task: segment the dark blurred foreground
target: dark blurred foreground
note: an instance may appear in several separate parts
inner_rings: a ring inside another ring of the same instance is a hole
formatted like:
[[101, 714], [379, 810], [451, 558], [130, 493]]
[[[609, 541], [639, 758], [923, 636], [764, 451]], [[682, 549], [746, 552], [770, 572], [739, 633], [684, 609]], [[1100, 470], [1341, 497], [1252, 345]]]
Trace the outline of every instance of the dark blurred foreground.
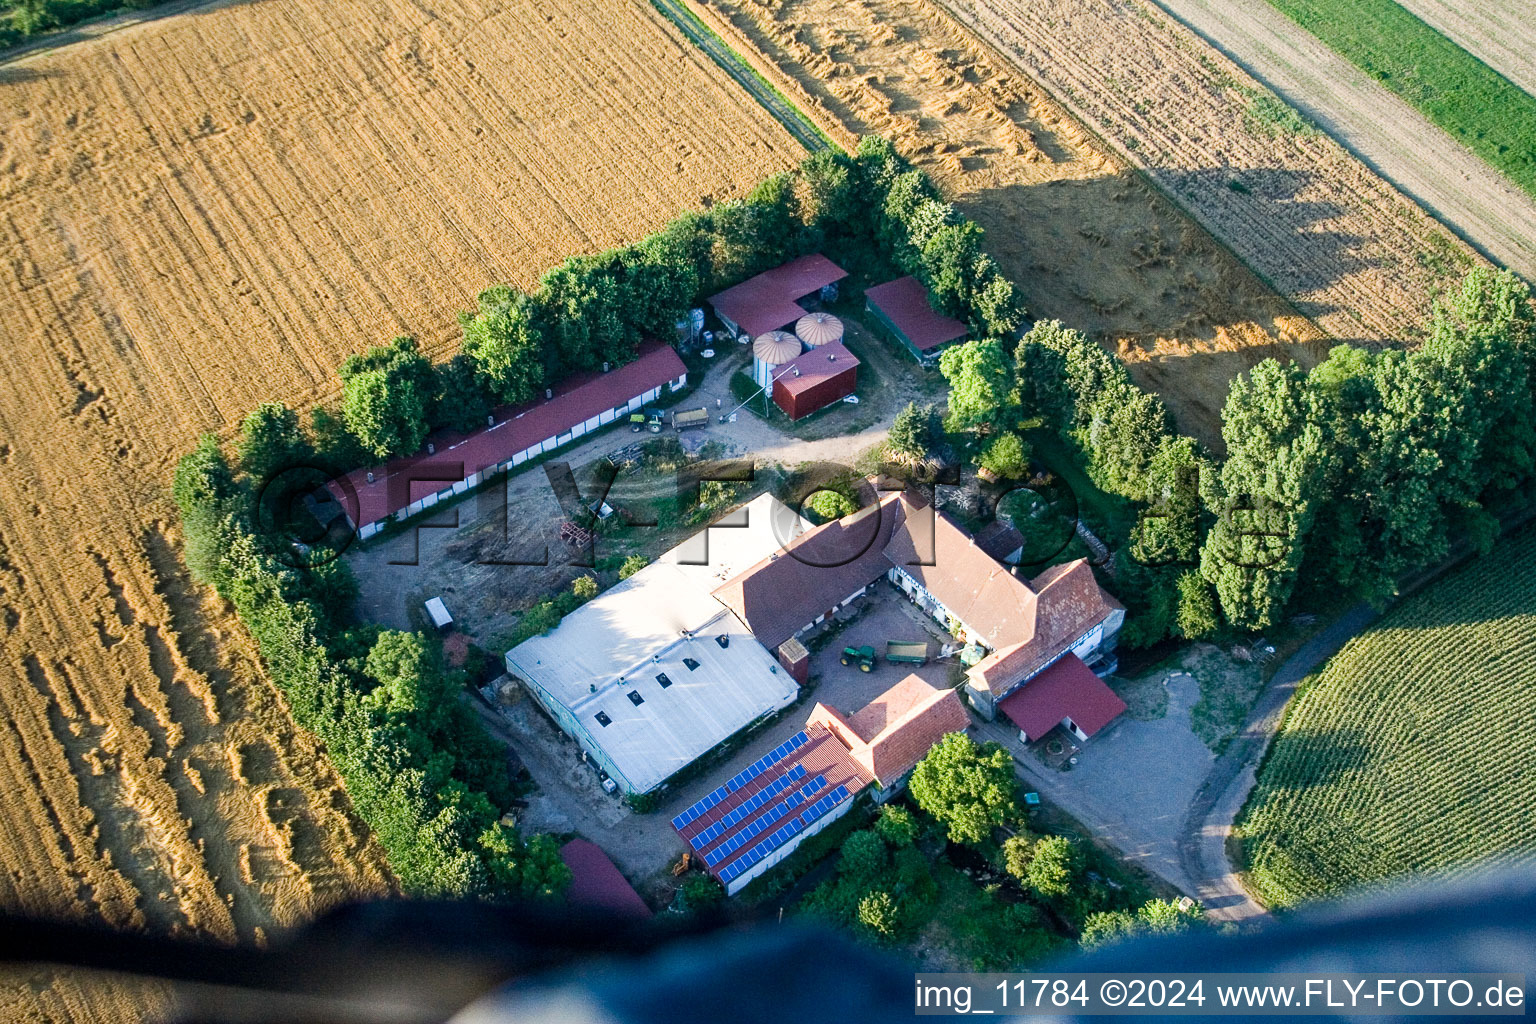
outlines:
[[[348, 907], [259, 949], [221, 947], [104, 932], [58, 923], [0, 918], [0, 963], [104, 970], [170, 982], [179, 1003], [174, 1019], [189, 1022], [455, 1022], [459, 1024], [547, 1021], [617, 1024], [777, 1024], [818, 1021], [845, 1023], [913, 1019], [913, 966], [840, 935], [790, 924], [727, 928], [708, 921], [631, 923], [574, 914], [563, 908], [393, 901]], [[1051, 966], [1087, 971], [1529, 971], [1536, 963], [1536, 871], [1526, 870], [1457, 882], [1401, 887], [1392, 893], [1311, 910], [1259, 931], [1229, 936], [1208, 932], [1136, 940]]]

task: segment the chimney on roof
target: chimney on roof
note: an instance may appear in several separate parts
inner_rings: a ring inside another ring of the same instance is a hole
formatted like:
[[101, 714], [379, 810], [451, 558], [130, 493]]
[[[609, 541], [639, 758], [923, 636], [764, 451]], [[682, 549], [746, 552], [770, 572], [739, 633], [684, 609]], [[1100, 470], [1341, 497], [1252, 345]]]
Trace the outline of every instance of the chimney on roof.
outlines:
[[495, 418], [494, 414], [487, 414], [487, 427], [495, 427]]
[[427, 443], [427, 452], [430, 456], [435, 454], [435, 443]]
[[546, 400], [552, 399], [553, 395], [552, 389], [545, 388], [545, 396]]
[[836, 354], [828, 352], [828, 358], [829, 362], [835, 362], [836, 358]]
[[372, 485], [375, 481], [375, 475], [372, 471], [368, 471], [366, 475], [367, 482]]
[[609, 361], [604, 361], [602, 365], [603, 371], [605, 373], [609, 372], [610, 366]]

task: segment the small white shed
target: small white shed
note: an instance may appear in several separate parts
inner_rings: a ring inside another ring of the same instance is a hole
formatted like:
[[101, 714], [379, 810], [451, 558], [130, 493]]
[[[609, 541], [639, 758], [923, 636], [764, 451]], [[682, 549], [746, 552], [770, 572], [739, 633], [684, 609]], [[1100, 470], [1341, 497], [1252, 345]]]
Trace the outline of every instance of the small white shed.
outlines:
[[425, 608], [429, 617], [436, 628], [440, 630], [447, 630], [452, 624], [453, 620], [440, 597], [433, 597], [425, 602]]

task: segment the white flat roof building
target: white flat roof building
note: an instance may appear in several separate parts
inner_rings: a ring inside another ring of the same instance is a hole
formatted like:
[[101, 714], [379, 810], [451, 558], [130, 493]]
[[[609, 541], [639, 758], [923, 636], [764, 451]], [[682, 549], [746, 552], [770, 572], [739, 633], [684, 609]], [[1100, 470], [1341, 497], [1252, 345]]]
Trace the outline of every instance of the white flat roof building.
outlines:
[[705, 555], [704, 530], [564, 618], [553, 632], [529, 639], [505, 655], [506, 666], [627, 793], [645, 793], [741, 729], [793, 701], [799, 687], [741, 621], [710, 593], [723, 580], [766, 557], [810, 524], [772, 497], [764, 494], [709, 529]]

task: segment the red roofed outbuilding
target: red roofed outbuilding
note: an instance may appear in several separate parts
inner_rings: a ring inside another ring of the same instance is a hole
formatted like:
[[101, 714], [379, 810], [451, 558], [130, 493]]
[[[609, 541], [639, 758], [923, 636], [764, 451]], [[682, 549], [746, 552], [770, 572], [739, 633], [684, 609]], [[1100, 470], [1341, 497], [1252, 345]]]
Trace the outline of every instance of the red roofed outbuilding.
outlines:
[[932, 308], [928, 290], [915, 277], [907, 276], [867, 289], [865, 293], [867, 307], [897, 338], [920, 363], [931, 364], [943, 348], [965, 337], [968, 329], [961, 321], [940, 314]]
[[1059, 724], [1082, 740], [1088, 739], [1126, 710], [1126, 704], [1076, 655], [1069, 652], [998, 703], [997, 708], [1018, 727], [1024, 741], [1038, 740]]
[[822, 254], [810, 254], [759, 274], [712, 296], [707, 300], [725, 325], [734, 333], [745, 332], [753, 337], [788, 326], [804, 315], [806, 310], [798, 304], [798, 300], [846, 277], [848, 273]]
[[375, 467], [357, 470], [327, 486], [363, 539], [372, 535], [389, 515], [410, 516], [476, 486], [497, 469], [509, 469], [608, 424], [686, 384], [687, 368], [671, 346], [653, 340], [642, 344], [635, 360], [606, 372], [574, 374], [552, 390], [552, 397], [494, 411], [495, 424], [468, 434], [443, 431], [430, 436], [423, 451]]
[[589, 841], [577, 837], [560, 848], [560, 856], [572, 873], [572, 881], [567, 893], [567, 903], [577, 908], [608, 913], [614, 916], [639, 919], [652, 916], [651, 910], [602, 849]]
[[774, 370], [773, 401], [793, 420], [798, 420], [854, 393], [857, 385], [857, 371], [860, 361], [840, 342], [832, 342], [809, 350]]
[[955, 689], [933, 687], [917, 674], [911, 674], [849, 717], [822, 703], [815, 704], [808, 721], [825, 727], [847, 746], [851, 756], [882, 788], [882, 799], [894, 793], [914, 767], [945, 734], [969, 729], [971, 721]]

